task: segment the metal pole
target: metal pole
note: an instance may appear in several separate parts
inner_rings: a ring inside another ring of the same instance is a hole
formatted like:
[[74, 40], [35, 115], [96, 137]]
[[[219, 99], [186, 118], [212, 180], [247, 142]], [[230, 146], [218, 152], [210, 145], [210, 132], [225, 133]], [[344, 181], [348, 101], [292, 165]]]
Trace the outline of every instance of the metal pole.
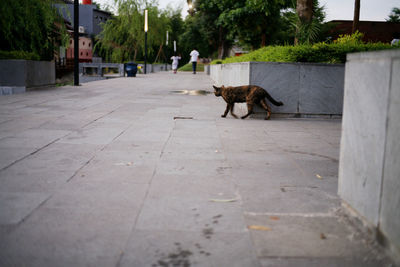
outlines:
[[165, 55], [165, 71], [168, 71], [168, 58], [167, 53], [168, 55], [167, 51], [168, 53], [168, 45], [169, 33], [170, 32], [166, 31], [166, 40]]
[[145, 47], [144, 64], [144, 74], [148, 73], [147, 72], [147, 39], [148, 23], [148, 9], [144, 10], [144, 23], [145, 39]]
[[74, 86], [79, 86], [79, 0], [74, 0]]
[[147, 72], [147, 30], [145, 33], [145, 49], [144, 64], [144, 74], [148, 73]]

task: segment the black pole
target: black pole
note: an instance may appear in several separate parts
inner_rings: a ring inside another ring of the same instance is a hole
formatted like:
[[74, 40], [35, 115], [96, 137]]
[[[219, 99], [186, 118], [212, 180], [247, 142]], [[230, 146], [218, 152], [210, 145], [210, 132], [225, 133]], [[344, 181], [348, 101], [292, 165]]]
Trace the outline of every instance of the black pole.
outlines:
[[144, 74], [148, 73], [147, 72], [147, 63], [146, 65], [147, 61], [147, 30], [145, 33], [145, 49], [144, 64]]
[[79, 86], [79, 0], [74, 0], [74, 86]]
[[167, 52], [168, 48], [166, 45], [165, 54], [165, 70], [168, 71], [168, 58], [167, 54], [169, 53], [167, 53], [168, 51]]

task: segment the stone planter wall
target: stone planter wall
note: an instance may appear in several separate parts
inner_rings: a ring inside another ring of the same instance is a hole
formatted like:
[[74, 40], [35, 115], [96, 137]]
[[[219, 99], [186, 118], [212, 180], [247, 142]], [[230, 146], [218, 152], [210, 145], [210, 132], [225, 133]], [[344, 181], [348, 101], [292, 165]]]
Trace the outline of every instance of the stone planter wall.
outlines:
[[26, 91], [26, 88], [44, 86], [51, 85], [55, 84], [55, 65], [54, 61], [41, 61], [19, 60], [0, 60], [0, 95], [5, 94], [22, 93]]
[[260, 86], [267, 90], [273, 98], [284, 103], [282, 107], [271, 106], [273, 113], [277, 113], [313, 115], [341, 115], [343, 106], [344, 70], [344, 64], [322, 64], [288, 63], [256, 62], [245, 62], [243, 63], [220, 64], [210, 66], [210, 75], [217, 85], [234, 86], [251, 84]]
[[368, 225], [376, 229], [397, 260], [400, 265], [400, 144], [399, 140], [400, 128], [400, 50], [387, 51], [351, 54], [347, 56], [345, 86], [344, 106], [339, 171], [339, 185], [338, 192], [342, 199], [366, 221]]

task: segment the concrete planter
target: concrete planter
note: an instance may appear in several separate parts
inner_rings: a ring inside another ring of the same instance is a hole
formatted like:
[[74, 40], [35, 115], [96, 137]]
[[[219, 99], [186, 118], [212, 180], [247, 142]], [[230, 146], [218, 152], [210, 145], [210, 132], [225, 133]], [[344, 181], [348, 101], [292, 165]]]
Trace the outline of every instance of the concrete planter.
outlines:
[[153, 62], [152, 66], [152, 70], [151, 72], [158, 72], [165, 71], [173, 69], [172, 68], [170, 64], [154, 64]]
[[55, 84], [55, 65], [54, 61], [41, 61], [19, 60], [0, 60], [0, 95], [7, 94], [22, 93], [26, 91], [26, 88], [37, 87]]
[[399, 141], [400, 125], [399, 115], [400, 111], [400, 50], [351, 54], [347, 55], [343, 121], [340, 153], [339, 176], [339, 185], [338, 192], [342, 199], [366, 221], [368, 225], [380, 232], [385, 242], [392, 250], [398, 263], [400, 264], [400, 164], [400, 145]]
[[344, 70], [344, 64], [320, 64], [298, 63], [250, 62], [242, 63], [220, 64], [210, 66], [210, 75], [217, 85], [234, 86], [251, 84], [260, 86], [266, 89], [275, 99], [283, 102], [284, 106], [278, 107], [272, 106], [273, 113], [278, 113], [308, 115], [341, 115], [343, 106]]

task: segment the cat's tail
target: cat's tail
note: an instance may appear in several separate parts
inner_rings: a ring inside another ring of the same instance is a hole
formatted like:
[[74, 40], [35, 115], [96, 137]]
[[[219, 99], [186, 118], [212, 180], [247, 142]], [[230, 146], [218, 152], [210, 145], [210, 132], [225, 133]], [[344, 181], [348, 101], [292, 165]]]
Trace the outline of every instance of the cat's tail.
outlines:
[[271, 97], [267, 91], [265, 91], [265, 96], [270, 102], [276, 106], [282, 106], [283, 104], [283, 102], [279, 101], [277, 101]]

